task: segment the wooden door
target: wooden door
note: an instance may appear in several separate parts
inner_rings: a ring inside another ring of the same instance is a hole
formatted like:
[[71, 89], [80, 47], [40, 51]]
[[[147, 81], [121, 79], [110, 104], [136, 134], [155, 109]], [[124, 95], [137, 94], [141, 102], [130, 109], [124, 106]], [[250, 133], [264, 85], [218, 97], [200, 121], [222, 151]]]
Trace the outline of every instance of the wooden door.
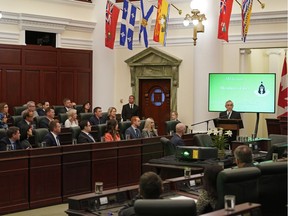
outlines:
[[170, 79], [139, 79], [139, 95], [140, 117], [145, 118], [151, 117], [154, 119], [156, 127], [157, 127], [159, 135], [165, 135], [165, 121], [169, 120], [170, 116]]

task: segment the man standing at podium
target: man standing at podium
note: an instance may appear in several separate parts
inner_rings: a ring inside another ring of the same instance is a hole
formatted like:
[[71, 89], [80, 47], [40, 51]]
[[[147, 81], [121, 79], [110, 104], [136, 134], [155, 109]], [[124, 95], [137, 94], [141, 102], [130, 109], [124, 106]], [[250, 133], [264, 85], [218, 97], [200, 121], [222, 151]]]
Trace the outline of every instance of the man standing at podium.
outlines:
[[[231, 100], [227, 100], [229, 101], [226, 101], [225, 105], [226, 111], [220, 112], [219, 117], [221, 119], [241, 119], [241, 116], [239, 112], [233, 110], [234, 105], [232, 101]], [[237, 131], [236, 130], [232, 130], [232, 136], [228, 138], [228, 140], [231, 146], [231, 141], [237, 140], [236, 139], [237, 135]]]
[[226, 101], [225, 105], [226, 111], [222, 112], [220, 112], [219, 117], [219, 118], [224, 119], [241, 119], [241, 117], [240, 113], [233, 110], [234, 105], [232, 101], [231, 100], [227, 100], [229, 101]]

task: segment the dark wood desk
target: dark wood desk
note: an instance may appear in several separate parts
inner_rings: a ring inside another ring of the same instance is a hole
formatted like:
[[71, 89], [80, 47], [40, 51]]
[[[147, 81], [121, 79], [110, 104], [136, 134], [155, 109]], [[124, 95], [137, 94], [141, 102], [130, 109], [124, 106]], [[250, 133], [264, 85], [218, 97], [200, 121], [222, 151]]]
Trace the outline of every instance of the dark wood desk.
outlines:
[[244, 215], [251, 216], [261, 216], [261, 208], [260, 210], [261, 205], [260, 204], [250, 203], [244, 203], [235, 206], [235, 210], [233, 211], [227, 211], [224, 209], [201, 215], [202, 216], [228, 216], [226, 215], [235, 216], [246, 216]]
[[256, 145], [258, 146], [258, 150], [267, 151], [270, 149], [271, 143], [271, 139], [267, 138], [256, 138], [255, 140], [251, 140], [246, 142], [234, 141], [232, 141], [232, 151], [233, 153], [235, 149], [240, 145], [252, 145], [252, 147]]
[[60, 147], [51, 147], [49, 148], [42, 148], [32, 149], [29, 151], [30, 159], [30, 167], [29, 171], [30, 179], [29, 183], [30, 195], [30, 208], [34, 208], [41, 207], [49, 205], [62, 203], [62, 198], [61, 181], [62, 177], [61, 175], [62, 171], [61, 170], [62, 166], [61, 161], [62, 152]]
[[17, 151], [1, 152], [0, 153], [0, 213], [1, 215], [6, 213], [24, 210], [29, 209], [29, 180], [28, 182], [29, 176], [28, 172], [29, 166], [29, 160], [28, 151], [24, 150], [15, 150]]

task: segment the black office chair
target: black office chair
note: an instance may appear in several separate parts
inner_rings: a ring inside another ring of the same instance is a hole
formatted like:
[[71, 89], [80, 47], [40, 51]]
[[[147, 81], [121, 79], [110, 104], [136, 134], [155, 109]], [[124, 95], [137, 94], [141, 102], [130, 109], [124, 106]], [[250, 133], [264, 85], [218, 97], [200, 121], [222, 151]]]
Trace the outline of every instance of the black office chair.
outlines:
[[259, 196], [259, 200], [261, 205], [262, 215], [264, 216], [277, 215], [281, 215], [285, 216], [287, 211], [287, 162], [273, 162], [269, 163], [260, 163], [257, 167], [261, 170], [261, 175], [258, 181]]
[[61, 110], [65, 109], [64, 108], [64, 106], [62, 105], [53, 105], [54, 111], [55, 111], [55, 115], [58, 116], [60, 114]]
[[139, 126], [140, 131], [142, 131], [145, 125], [146, 120], [140, 120], [140, 128]]
[[28, 108], [25, 106], [15, 106], [14, 108], [13, 106], [14, 116], [21, 115], [24, 110]]
[[88, 120], [94, 115], [91, 111], [91, 113], [79, 113], [79, 117], [80, 121], [83, 120]]
[[97, 139], [95, 140], [100, 141], [101, 139], [101, 137], [105, 135], [107, 125], [105, 124], [98, 124], [100, 125], [96, 125], [97, 133], [98, 131]]
[[74, 109], [76, 109], [78, 114], [80, 114], [80, 112], [83, 106], [82, 104], [78, 104], [74, 106]]
[[102, 117], [103, 119], [107, 119], [108, 113], [109, 112], [102, 112]]
[[162, 144], [164, 151], [164, 156], [174, 155], [176, 153], [176, 149], [174, 145], [172, 144], [170, 140], [165, 137], [161, 137], [160, 140], [160, 141]]
[[260, 170], [255, 167], [249, 167], [245, 168], [224, 170], [219, 173], [217, 177], [217, 190], [218, 198], [217, 209], [221, 209], [224, 208], [224, 195], [236, 195], [236, 204], [239, 204], [247, 202], [258, 203], [259, 201], [257, 185], [258, 185], [258, 180], [261, 174]]
[[43, 119], [47, 117], [45, 116], [38, 116], [34, 118], [36, 124], [36, 128], [39, 128], [39, 122]]
[[197, 214], [196, 209], [196, 205], [194, 201], [195, 200], [181, 200], [161, 199], [138, 199], [137, 201], [136, 199], [134, 206], [135, 212], [137, 216], [180, 216], [178, 215], [185, 216], [196, 216]]
[[213, 146], [213, 142], [211, 136], [207, 134], [195, 134], [193, 137], [192, 141], [193, 145], [205, 147], [209, 147]]
[[120, 122], [118, 125], [120, 133], [121, 139], [124, 140], [125, 140], [125, 133], [126, 129], [130, 127], [131, 126], [131, 122], [129, 121], [123, 121], [125, 122]]
[[176, 131], [176, 126], [179, 122], [180, 124], [180, 121], [165, 121], [165, 130], [167, 135], [169, 135], [171, 130], [172, 131], [175, 133]]
[[64, 125], [66, 120], [68, 119], [68, 114], [66, 113], [59, 113], [58, 118], [60, 123]]
[[48, 132], [49, 132], [47, 128], [37, 128], [33, 130], [34, 135], [35, 139], [35, 146], [32, 147], [40, 147], [41, 145], [41, 143]]
[[14, 126], [18, 126], [18, 124], [23, 118], [23, 116], [22, 115], [19, 115], [15, 116], [11, 116], [12, 121], [12, 125]]
[[81, 131], [80, 127], [78, 126], [74, 126], [76, 127], [71, 127], [70, 130], [71, 130], [72, 140], [74, 139], [78, 140], [78, 137]]
[[6, 129], [2, 128], [0, 130], [0, 139], [2, 139], [2, 138], [7, 136], [6, 131]]

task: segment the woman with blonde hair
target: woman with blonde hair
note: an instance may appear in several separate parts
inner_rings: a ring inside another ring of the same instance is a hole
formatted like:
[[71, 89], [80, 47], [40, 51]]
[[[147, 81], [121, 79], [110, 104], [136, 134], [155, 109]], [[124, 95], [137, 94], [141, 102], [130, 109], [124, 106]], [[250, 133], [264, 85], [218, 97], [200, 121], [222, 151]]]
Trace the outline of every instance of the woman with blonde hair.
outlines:
[[142, 138], [146, 138], [158, 136], [157, 130], [155, 128], [155, 123], [153, 119], [154, 118], [147, 118], [145, 122], [144, 129], [143, 127], [142, 134]]
[[107, 127], [106, 131], [104, 138], [106, 143], [107, 142], [116, 141], [120, 141], [120, 135], [118, 131], [118, 124], [117, 120], [113, 119], [107, 121]]
[[116, 115], [117, 111], [115, 107], [109, 107], [108, 112], [107, 110], [108, 113], [106, 121], [113, 119], [117, 120], [116, 119]]
[[65, 127], [67, 128], [74, 127], [80, 125], [78, 124], [77, 115], [77, 110], [75, 109], [71, 109], [67, 112], [68, 118], [65, 122]]

